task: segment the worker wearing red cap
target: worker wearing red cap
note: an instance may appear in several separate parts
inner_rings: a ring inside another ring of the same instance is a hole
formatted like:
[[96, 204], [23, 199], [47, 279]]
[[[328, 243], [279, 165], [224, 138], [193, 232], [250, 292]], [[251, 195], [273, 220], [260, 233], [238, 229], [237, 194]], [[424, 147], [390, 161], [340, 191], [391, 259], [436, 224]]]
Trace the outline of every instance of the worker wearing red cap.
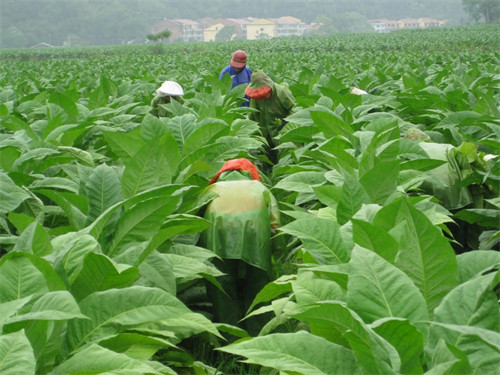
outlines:
[[[251, 79], [252, 74], [252, 70], [246, 66], [247, 56], [245, 52], [241, 50], [236, 50], [233, 54], [229, 65], [224, 68], [219, 75], [219, 79], [222, 79], [225, 74], [229, 74], [232, 78], [232, 88], [236, 87], [236, 86], [249, 83]], [[249, 99], [250, 98], [246, 97], [247, 101], [242, 104], [242, 106], [249, 106]]]
[[[261, 184], [258, 169], [248, 160], [243, 158], [227, 161], [210, 182], [207, 194], [215, 194], [216, 198], [211, 201], [206, 208], [204, 217], [212, 223], [211, 227], [201, 234], [201, 244], [213, 252], [220, 258], [215, 263], [226, 275], [218, 279], [227, 295], [211, 284], [207, 285], [207, 293], [213, 305], [214, 314], [217, 321], [235, 325], [242, 319], [256, 295], [272, 278], [271, 251], [271, 232], [279, 223], [279, 213], [276, 200], [268, 188]], [[249, 319], [249, 326], [242, 325], [254, 334], [258, 332]]]
[[277, 163], [277, 153], [274, 149], [276, 143], [274, 138], [282, 127], [287, 123], [283, 119], [289, 115], [296, 103], [293, 94], [286, 85], [273, 82], [271, 78], [261, 71], [257, 69], [253, 74], [249, 84], [245, 90], [245, 94], [251, 98], [250, 107], [259, 110], [250, 114], [250, 119], [258, 122], [262, 133], [268, 142], [269, 148], [267, 152], [268, 157], [273, 163]]

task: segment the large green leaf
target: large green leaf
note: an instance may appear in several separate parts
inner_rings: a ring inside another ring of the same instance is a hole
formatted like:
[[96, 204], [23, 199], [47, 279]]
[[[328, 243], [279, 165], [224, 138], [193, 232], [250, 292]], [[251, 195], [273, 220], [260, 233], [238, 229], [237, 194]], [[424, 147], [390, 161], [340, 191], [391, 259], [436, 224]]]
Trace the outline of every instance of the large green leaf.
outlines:
[[159, 184], [162, 171], [165, 164], [165, 157], [163, 152], [160, 147], [160, 143], [158, 139], [153, 139], [145, 144], [134, 156], [127, 164], [123, 173], [121, 181], [123, 198], [129, 198], [143, 191], [156, 186]]
[[28, 303], [31, 297], [26, 297], [21, 299], [0, 303], [0, 333], [4, 323], [12, 316], [18, 313], [18, 310]]
[[140, 285], [160, 288], [161, 289], [174, 295], [176, 295], [176, 281], [172, 265], [166, 257], [156, 251], [154, 251], [141, 263], [139, 267], [141, 279], [139, 280]]
[[184, 142], [183, 149], [183, 154], [187, 155], [201, 146], [214, 142], [216, 138], [222, 135], [227, 135], [229, 128], [228, 124], [223, 121], [215, 119], [206, 119], [190, 134]]
[[388, 198], [396, 192], [397, 184], [399, 173], [399, 160], [392, 160], [394, 161], [380, 162], [378, 163], [361, 177], [360, 182], [371, 199], [371, 203], [385, 204]]
[[[500, 334], [497, 330], [493, 331], [482, 328], [464, 325], [459, 325], [433, 322], [430, 327], [429, 334], [429, 339], [431, 343], [435, 343], [435, 339], [439, 338], [448, 343], [456, 347], [466, 354], [471, 366], [474, 370], [474, 374], [495, 374], [500, 366]], [[431, 356], [434, 349], [434, 345], [429, 345], [426, 349], [427, 355]]]
[[105, 164], [102, 164], [95, 168], [86, 183], [86, 188], [88, 200], [89, 208], [87, 221], [92, 222], [108, 208], [121, 201], [121, 194], [120, 181], [115, 170]]
[[129, 266], [116, 264], [110, 259], [104, 255], [91, 252], [85, 255], [83, 266], [71, 286], [71, 291], [77, 300], [81, 300], [93, 292], [108, 290], [114, 288], [123, 288], [132, 285], [138, 273], [139, 269]]
[[196, 118], [193, 114], [186, 114], [185, 115], [179, 116], [172, 119], [167, 123], [168, 127], [169, 127], [178, 143], [180, 149], [182, 150], [182, 154], [184, 155], [183, 146], [188, 138], [194, 131], [197, 127]]
[[24, 201], [29, 198], [29, 194], [21, 188], [16, 185], [10, 178], [6, 173], [0, 172], [0, 213], [7, 213], [15, 209]]
[[421, 360], [424, 348], [424, 337], [422, 333], [418, 331], [416, 327], [412, 325], [406, 320], [395, 318], [384, 318], [373, 323], [371, 327], [374, 331], [390, 343], [398, 352], [401, 359], [401, 374], [423, 374]]
[[113, 256], [120, 253], [123, 249], [119, 248], [123, 245], [130, 242], [139, 242], [148, 240], [155, 235], [162, 225], [165, 218], [173, 212], [180, 200], [180, 196], [158, 196], [137, 204], [126, 211], [120, 218], [117, 224], [116, 230], [114, 234], [113, 242], [107, 252], [108, 255]]
[[162, 365], [160, 370], [157, 369], [158, 365], [134, 359], [125, 354], [115, 352], [95, 344], [91, 344], [79, 350], [71, 357], [56, 367], [52, 373], [55, 375], [80, 374], [116, 374], [139, 375], [149, 374], [158, 375], [170, 374], [175, 375], [175, 372], [167, 367]]
[[383, 229], [375, 226], [367, 221], [359, 220], [355, 218], [351, 219], [353, 227], [353, 241], [360, 246], [373, 251], [392, 264], [394, 263], [398, 250], [398, 242]]
[[9, 334], [0, 336], [0, 373], [3, 375], [31, 375], [35, 374], [35, 358], [29, 341], [23, 330]]
[[433, 352], [429, 367], [431, 369], [424, 374], [429, 375], [441, 375], [464, 374], [474, 374], [467, 357], [464, 353], [457, 348], [447, 343], [443, 340], [440, 340]]
[[467, 281], [477, 275], [482, 271], [486, 271], [493, 268], [495, 265], [500, 264], [500, 252], [491, 250], [475, 250], [458, 255], [457, 258], [459, 273], [459, 281], [462, 283]]
[[141, 137], [140, 128], [136, 129], [126, 133], [116, 132], [103, 132], [104, 139], [105, 139], [111, 148], [114, 153], [121, 159], [123, 163], [127, 164], [145, 143]]
[[218, 349], [222, 351], [246, 357], [245, 362], [257, 364], [267, 367], [276, 369], [286, 374], [322, 375], [333, 374], [362, 374], [353, 355], [352, 351], [341, 346], [330, 342], [320, 337], [302, 331], [294, 333], [284, 334], [272, 334], [233, 344]]
[[364, 187], [355, 177], [348, 173], [344, 173], [344, 180], [337, 208], [337, 219], [340, 224], [344, 224], [360, 209], [363, 204], [371, 203], [370, 196]]
[[29, 313], [18, 315], [7, 320], [6, 324], [31, 320], [66, 320], [78, 318], [81, 319], [86, 319], [86, 317], [80, 313], [80, 310], [73, 296], [68, 291], [56, 291], [54, 292], [49, 292], [45, 294], [36, 301], [31, 309]]
[[81, 313], [89, 317], [89, 320], [73, 320], [68, 323], [68, 341], [71, 349], [76, 349], [87, 343], [96, 342], [114, 335], [129, 328], [138, 327], [145, 323], [156, 322], [175, 317], [181, 317], [191, 311], [174, 296], [157, 288], [149, 288], [137, 286], [127, 288], [108, 290], [91, 294], [80, 302]]
[[79, 232], [72, 232], [52, 239], [52, 244], [54, 251], [48, 259], [52, 262], [56, 271], [63, 280], [67, 280], [68, 285], [71, 285], [83, 266], [83, 261], [86, 254], [99, 250], [99, 245], [96, 239], [90, 235]]
[[336, 283], [330, 280], [326, 280], [321, 278], [309, 277], [305, 277], [302, 273], [296, 280], [292, 280], [292, 287], [298, 304], [303, 305], [329, 300], [337, 300], [341, 301], [345, 300], [345, 293], [341, 287]]
[[273, 188], [297, 192], [309, 193], [313, 192], [312, 185], [319, 185], [325, 182], [324, 172], [298, 172], [284, 178], [279, 181]]
[[18, 238], [14, 247], [13, 251], [17, 251], [31, 253], [36, 255], [41, 256], [49, 254], [52, 250], [52, 246], [50, 241], [50, 237], [45, 228], [41, 225], [37, 219], [30, 224], [21, 234]]
[[389, 374], [398, 373], [401, 362], [398, 354], [394, 348], [385, 340], [368, 327], [355, 312], [347, 308], [344, 304], [334, 301], [327, 301], [311, 305], [304, 311], [294, 315], [297, 319], [311, 324], [311, 333], [333, 340], [332, 333], [335, 337], [335, 333], [343, 337], [354, 352], [354, 354], [363, 372], [371, 374]]
[[406, 273], [420, 290], [426, 300], [428, 311], [432, 312], [446, 294], [458, 284], [458, 269], [455, 255], [450, 245], [439, 229], [435, 227], [425, 215], [409, 204], [406, 199], [399, 199], [379, 211], [375, 217], [373, 224], [383, 228], [399, 241], [399, 250], [396, 260], [396, 266]]
[[305, 250], [310, 253], [320, 264], [330, 264], [347, 263], [349, 259], [349, 252], [344, 244], [340, 235], [340, 228], [339, 224], [332, 220], [320, 218], [311, 215], [311, 219], [304, 219], [296, 220], [280, 228], [283, 232], [294, 236], [300, 239]]
[[347, 291], [347, 299], [348, 307], [357, 312], [365, 322], [370, 322], [387, 317], [397, 317], [407, 319], [411, 322], [427, 319], [427, 310], [426, 303], [421, 293], [406, 274], [380, 257], [374, 252], [355, 246], [352, 252], [351, 257]]
[[491, 273], [484, 276], [479, 276], [459, 285], [446, 295], [440, 304], [435, 310], [434, 318], [436, 322], [479, 327], [495, 331], [500, 327], [500, 311], [498, 305], [498, 299], [493, 289], [498, 281], [498, 273]]
[[14, 252], [3, 256], [0, 260], [0, 302], [6, 302], [20, 299], [30, 296], [40, 296], [50, 291], [63, 290], [66, 288], [48, 262], [31, 254]]

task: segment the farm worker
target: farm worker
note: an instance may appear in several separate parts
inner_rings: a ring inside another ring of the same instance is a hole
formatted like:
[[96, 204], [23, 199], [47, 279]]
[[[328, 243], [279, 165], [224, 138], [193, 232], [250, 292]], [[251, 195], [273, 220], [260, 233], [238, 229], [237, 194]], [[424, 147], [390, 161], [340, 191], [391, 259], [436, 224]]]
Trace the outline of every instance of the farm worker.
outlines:
[[267, 152], [269, 158], [273, 163], [277, 163], [278, 156], [276, 150], [272, 150], [276, 145], [274, 138], [282, 127], [286, 125], [284, 118], [288, 116], [291, 112], [296, 103], [293, 94], [286, 85], [273, 82], [264, 72], [257, 70], [252, 76], [250, 83], [245, 90], [245, 94], [251, 98], [250, 107], [259, 110], [250, 114], [250, 119], [258, 122], [261, 130], [269, 145]]
[[[256, 295], [272, 278], [271, 251], [271, 234], [279, 224], [279, 213], [276, 200], [268, 188], [261, 183], [259, 173], [254, 164], [246, 158], [228, 160], [209, 182], [207, 193], [217, 195], [206, 207], [204, 217], [213, 224], [201, 234], [201, 244], [221, 258], [214, 262], [226, 275], [218, 279], [227, 295], [211, 284], [207, 284], [207, 293], [212, 302], [215, 319], [220, 322], [235, 325], [242, 319]], [[264, 317], [257, 316], [243, 322], [243, 326], [252, 334], [257, 334], [264, 322], [258, 321]]]
[[156, 95], [153, 99], [151, 103], [152, 111], [151, 109], [150, 113], [158, 117], [168, 117], [168, 112], [163, 105], [171, 102], [171, 98], [179, 102], [179, 103], [183, 103], [182, 95], [184, 94], [183, 87], [182, 89], [181, 85], [174, 81], [165, 81], [156, 91]]
[[[225, 74], [229, 74], [232, 78], [232, 88], [236, 87], [236, 86], [249, 83], [252, 75], [252, 70], [246, 66], [247, 57], [246, 53], [242, 50], [238, 50], [233, 53], [232, 57], [228, 66], [224, 67], [219, 76], [219, 79], [222, 79]], [[244, 97], [248, 100], [241, 105], [248, 107], [249, 105], [249, 98], [246, 96]]]

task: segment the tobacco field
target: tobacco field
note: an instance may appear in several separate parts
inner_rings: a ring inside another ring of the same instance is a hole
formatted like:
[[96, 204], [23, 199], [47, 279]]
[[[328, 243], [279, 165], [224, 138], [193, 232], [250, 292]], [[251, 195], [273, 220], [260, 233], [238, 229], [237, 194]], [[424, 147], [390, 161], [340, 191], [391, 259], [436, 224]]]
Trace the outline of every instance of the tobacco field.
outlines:
[[[0, 374], [212, 374], [221, 373], [292, 374], [497, 374], [500, 364], [500, 30], [499, 25], [379, 34], [343, 34], [321, 37], [245, 41], [104, 47], [3, 50], [0, 55]], [[243, 157], [252, 160], [260, 168], [264, 183], [278, 199], [281, 216], [273, 262], [275, 277], [257, 296], [248, 315], [267, 314], [269, 320], [257, 337], [250, 337], [244, 330], [214, 321], [203, 291], [205, 283], [218, 284], [219, 270], [212, 264], [214, 253], [197, 245], [199, 234], [211, 224], [197, 214], [204, 203], [200, 198], [209, 181], [226, 160]], [[244, 85], [231, 90], [230, 77], [217, 78], [236, 48], [247, 51], [249, 68], [264, 70], [275, 82], [288, 84], [298, 103], [278, 136], [279, 162], [273, 166], [266, 162], [259, 126], [247, 118], [251, 109], [240, 107]], [[170, 118], [158, 118], [149, 114], [154, 92], [164, 80], [177, 80], [185, 90], [184, 103], [169, 103]], [[368, 91], [367, 95], [351, 95], [352, 86]]]

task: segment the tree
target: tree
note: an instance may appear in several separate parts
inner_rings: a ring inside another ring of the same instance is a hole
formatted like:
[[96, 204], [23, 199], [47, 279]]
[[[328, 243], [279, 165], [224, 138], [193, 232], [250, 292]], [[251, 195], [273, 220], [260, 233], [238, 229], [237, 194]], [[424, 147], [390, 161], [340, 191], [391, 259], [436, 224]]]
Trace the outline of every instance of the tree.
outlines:
[[233, 39], [233, 38], [236, 34], [236, 26], [234, 25], [225, 25], [215, 36], [215, 41], [229, 41]]
[[156, 42], [157, 41], [163, 42], [164, 39], [168, 39], [170, 37], [171, 33], [171, 31], [167, 29], [165, 30], [164, 30], [155, 34], [150, 34], [146, 35], [146, 39]]
[[463, 8], [466, 13], [473, 19], [474, 23], [478, 23], [482, 18], [485, 23], [492, 23], [496, 21], [500, 20], [500, 0], [462, 0]]

